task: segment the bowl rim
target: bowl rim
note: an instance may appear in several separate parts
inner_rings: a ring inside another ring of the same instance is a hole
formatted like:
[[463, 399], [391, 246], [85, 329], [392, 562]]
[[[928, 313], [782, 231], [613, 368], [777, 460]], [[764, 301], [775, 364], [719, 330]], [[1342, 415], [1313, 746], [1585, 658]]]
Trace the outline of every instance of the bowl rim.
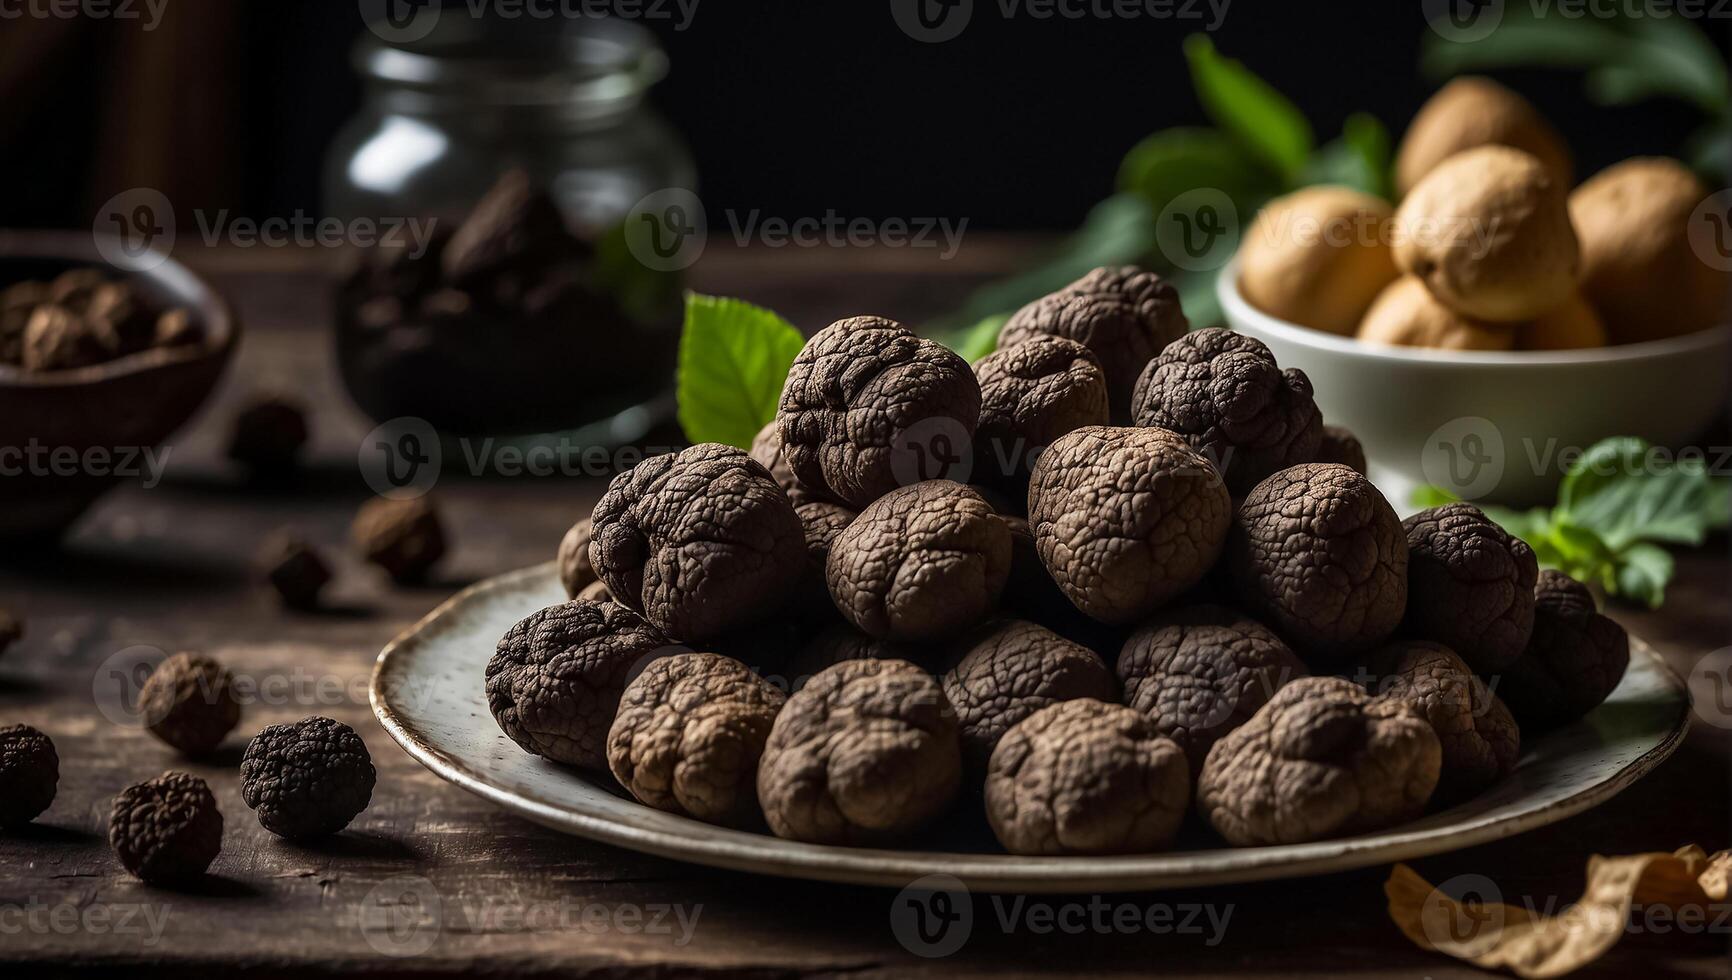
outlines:
[[1221, 271], [1214, 286], [1226, 319], [1250, 321], [1261, 331], [1299, 345], [1374, 361], [1392, 361], [1438, 367], [1444, 370], [1482, 368], [1504, 369], [1533, 368], [1545, 365], [1570, 366], [1620, 364], [1706, 352], [1727, 346], [1732, 339], [1732, 322], [1669, 338], [1622, 345], [1551, 351], [1462, 351], [1374, 344], [1293, 323], [1260, 310], [1244, 298], [1238, 286], [1238, 260], [1235, 256]]
[[209, 359], [226, 357], [236, 346], [242, 329], [230, 303], [200, 276], [168, 254], [157, 252], [158, 260], [148, 268], [129, 269], [106, 260], [97, 239], [113, 237], [91, 232], [0, 229], [0, 261], [15, 259], [61, 260], [74, 265], [98, 267], [120, 279], [137, 277], [154, 282], [163, 289], [190, 297], [190, 305], [205, 327], [205, 339], [199, 343], [170, 347], [152, 347], [91, 366], [43, 373], [28, 372], [11, 364], [0, 364], [0, 386], [19, 388], [60, 388], [87, 385]]

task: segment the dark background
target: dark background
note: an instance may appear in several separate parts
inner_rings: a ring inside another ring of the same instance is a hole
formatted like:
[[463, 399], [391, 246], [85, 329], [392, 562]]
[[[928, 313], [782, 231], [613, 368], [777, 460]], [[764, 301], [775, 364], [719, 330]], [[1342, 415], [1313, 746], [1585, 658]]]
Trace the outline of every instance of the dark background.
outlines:
[[[1110, 192], [1118, 161], [1139, 138], [1165, 126], [1203, 122], [1179, 47], [1199, 21], [1005, 18], [997, 0], [977, 0], [972, 22], [959, 38], [942, 44], [917, 43], [897, 29], [886, 0], [702, 0], [688, 29], [646, 19], [669, 51], [674, 69], [652, 100], [684, 134], [696, 156], [705, 203], [791, 218], [834, 211], [845, 217], [967, 217], [972, 228], [1056, 229], [1074, 226], [1088, 206]], [[318, 209], [320, 165], [331, 136], [360, 98], [347, 54], [362, 26], [356, 0], [167, 0], [165, 26], [143, 38], [135, 23], [24, 19], [0, 20], [0, 187], [0, 225], [82, 227], [108, 195], [136, 186], [164, 187], [175, 200], [262, 218]], [[1419, 0], [1364, 0], [1318, 4], [1278, 0], [1233, 0], [1214, 39], [1224, 54], [1242, 59], [1300, 105], [1325, 141], [1352, 110], [1370, 110], [1398, 133], [1434, 84], [1416, 66], [1425, 23]], [[1573, 143], [1582, 176], [1635, 153], [1676, 154], [1701, 115], [1682, 103], [1661, 100], [1611, 111], [1588, 104], [1574, 71], [1522, 71], [1499, 76], [1532, 98]], [[1710, 24], [1723, 47], [1728, 22]]]

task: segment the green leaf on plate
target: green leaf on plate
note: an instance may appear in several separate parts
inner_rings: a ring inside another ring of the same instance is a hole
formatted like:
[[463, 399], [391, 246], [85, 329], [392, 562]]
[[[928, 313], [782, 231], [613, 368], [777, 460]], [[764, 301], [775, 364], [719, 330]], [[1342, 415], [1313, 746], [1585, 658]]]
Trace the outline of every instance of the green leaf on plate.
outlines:
[[788, 370], [805, 342], [797, 329], [773, 312], [736, 299], [687, 294], [683, 332], [679, 348], [677, 377], [678, 417], [687, 438], [694, 443], [717, 442], [748, 449], [757, 432], [774, 418]]
[[1195, 33], [1186, 39], [1183, 46], [1198, 97], [1213, 120], [1291, 185], [1298, 181], [1315, 143], [1310, 124], [1290, 100], [1238, 61], [1221, 56], [1208, 36]]
[[1618, 555], [1615, 575], [1618, 595], [1646, 604], [1650, 608], [1658, 608], [1663, 604], [1666, 586], [1674, 573], [1674, 559], [1666, 550], [1656, 545], [1643, 543], [1626, 549]]

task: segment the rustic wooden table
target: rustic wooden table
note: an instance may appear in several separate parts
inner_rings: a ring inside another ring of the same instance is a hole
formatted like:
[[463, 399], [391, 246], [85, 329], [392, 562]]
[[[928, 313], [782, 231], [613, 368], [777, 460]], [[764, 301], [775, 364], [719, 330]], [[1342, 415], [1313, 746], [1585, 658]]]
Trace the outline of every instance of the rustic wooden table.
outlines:
[[[369, 426], [346, 402], [331, 367], [326, 310], [331, 255], [256, 251], [188, 255], [238, 304], [249, 331], [236, 365], [212, 404], [173, 442], [167, 478], [155, 488], [124, 487], [102, 501], [57, 554], [0, 553], [0, 599], [29, 616], [30, 637], [0, 660], [0, 722], [27, 722], [52, 734], [63, 760], [59, 799], [33, 829], [0, 838], [0, 957], [9, 975], [84, 970], [171, 975], [207, 969], [268, 974], [360, 970], [380, 974], [612, 975], [629, 971], [724, 974], [1069, 973], [1473, 975], [1474, 970], [1415, 949], [1387, 919], [1381, 887], [1387, 867], [1317, 879], [1146, 895], [1104, 896], [1109, 918], [1124, 904], [1155, 929], [1097, 932], [1091, 922], [1101, 902], [973, 896], [974, 925], [959, 953], [938, 960], [917, 956], [895, 938], [890, 891], [791, 882], [687, 866], [562, 836], [505, 813], [435, 778], [401, 752], [372, 719], [365, 688], [375, 654], [394, 635], [463, 583], [549, 558], [560, 534], [601, 492], [600, 480], [446, 478], [438, 488], [456, 543], [436, 585], [397, 590], [345, 555], [324, 614], [287, 614], [256, 589], [247, 567], [256, 542], [276, 525], [293, 524], [338, 553], [354, 508], [369, 495], [355, 468], [355, 447]], [[1588, 854], [1728, 846], [1730, 777], [1726, 731], [1699, 723], [1686, 746], [1631, 792], [1567, 822], [1503, 842], [1415, 862], [1433, 882], [1472, 872], [1495, 878], [1507, 900], [1562, 905], [1579, 895]], [[973, 243], [949, 264], [910, 252], [712, 252], [694, 272], [695, 287], [762, 301], [809, 327], [868, 309], [913, 320], [938, 310], [1020, 253], [1017, 243]], [[316, 844], [288, 844], [264, 832], [239, 798], [235, 768], [245, 738], [262, 726], [318, 712], [359, 729], [380, 772], [372, 804], [343, 836]], [[189, 764], [144, 731], [111, 723], [96, 706], [100, 664], [136, 645], [209, 651], [258, 689], [224, 756]], [[169, 768], [185, 768], [209, 780], [227, 820], [224, 850], [206, 887], [186, 892], [146, 887], [121, 872], [104, 839], [109, 800], [121, 787]], [[220, 457], [226, 425], [239, 398], [261, 386], [289, 387], [313, 407], [312, 473], [293, 494], [246, 491]], [[1728, 566], [1722, 543], [1684, 556], [1665, 612], [1616, 611], [1684, 673], [1728, 641]], [[1592, 972], [1725, 975], [1728, 963], [1725, 931], [1629, 935]]]

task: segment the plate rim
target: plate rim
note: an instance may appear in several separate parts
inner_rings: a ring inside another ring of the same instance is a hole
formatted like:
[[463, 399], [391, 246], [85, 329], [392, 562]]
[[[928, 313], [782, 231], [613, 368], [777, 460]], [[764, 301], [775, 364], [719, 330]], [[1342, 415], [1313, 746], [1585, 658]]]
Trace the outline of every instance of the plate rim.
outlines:
[[[606, 814], [550, 804], [488, 781], [471, 766], [430, 745], [400, 717], [381, 684], [393, 662], [450, 612], [482, 595], [505, 590], [553, 573], [552, 561], [485, 578], [459, 591], [393, 638], [378, 654], [369, 682], [369, 703], [382, 728], [408, 755], [437, 776], [489, 802], [552, 829], [613, 846], [698, 865], [785, 878], [896, 888], [930, 876], [951, 876], [969, 889], [987, 892], [1092, 893], [1174, 889], [1317, 876], [1463, 849], [1544, 827], [1592, 809], [1624, 791], [1672, 755], [1686, 739], [1693, 722], [1693, 694], [1681, 676], [1644, 639], [1631, 634], [1631, 655], [1646, 657], [1683, 701], [1679, 719], [1658, 743], [1602, 781], [1531, 812], [1494, 818], [1482, 815], [1461, 823], [1296, 844], [1117, 856], [1033, 856], [945, 851], [913, 851], [812, 844], [720, 827], [658, 811], [652, 813], [692, 824], [687, 834], [622, 824]], [[1196, 855], [1236, 854], [1233, 864], [1196, 867]], [[1319, 847], [1329, 848], [1328, 853], [1305, 853]]]

